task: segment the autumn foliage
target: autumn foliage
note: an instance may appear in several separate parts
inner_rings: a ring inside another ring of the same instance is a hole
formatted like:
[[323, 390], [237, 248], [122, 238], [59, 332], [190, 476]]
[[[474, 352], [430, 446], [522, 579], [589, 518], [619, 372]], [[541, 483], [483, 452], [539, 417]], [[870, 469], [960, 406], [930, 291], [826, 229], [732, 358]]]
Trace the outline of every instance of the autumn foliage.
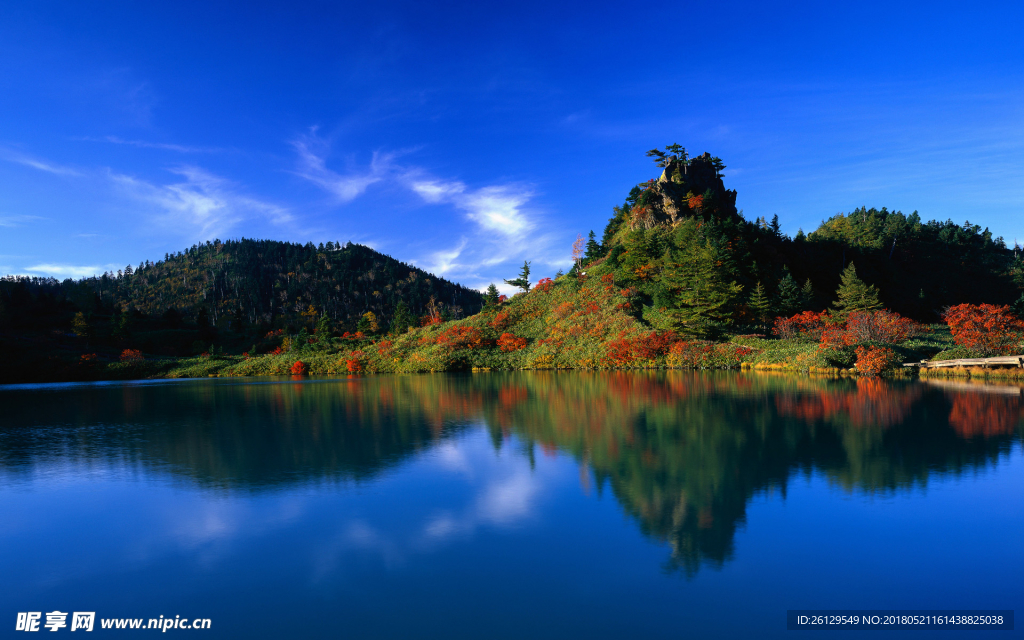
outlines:
[[300, 360], [295, 362], [292, 366], [290, 371], [294, 375], [306, 375], [308, 370], [307, 366], [304, 362]]
[[504, 333], [497, 339], [497, 346], [504, 352], [511, 352], [520, 350], [526, 347], [527, 341], [525, 338], [516, 336], [510, 333]]
[[782, 339], [805, 338], [816, 340], [820, 339], [825, 326], [825, 318], [827, 314], [805, 311], [788, 318], [780, 317], [776, 319], [774, 333]]
[[1007, 306], [961, 304], [948, 309], [943, 316], [949, 327], [954, 340], [957, 344], [985, 355], [1011, 355], [1019, 352], [1021, 343], [1024, 338], [1024, 322], [1014, 315]]
[[484, 342], [483, 335], [480, 330], [474, 327], [462, 326], [452, 326], [440, 334], [437, 338], [437, 344], [453, 349], [472, 349], [484, 346]]
[[885, 347], [867, 346], [858, 346], [856, 349], [856, 367], [859, 373], [869, 375], [877, 375], [894, 368], [899, 365], [899, 358], [893, 350]]
[[120, 361], [125, 362], [134, 363], [143, 361], [144, 357], [140, 350], [134, 349], [124, 349], [120, 355]]

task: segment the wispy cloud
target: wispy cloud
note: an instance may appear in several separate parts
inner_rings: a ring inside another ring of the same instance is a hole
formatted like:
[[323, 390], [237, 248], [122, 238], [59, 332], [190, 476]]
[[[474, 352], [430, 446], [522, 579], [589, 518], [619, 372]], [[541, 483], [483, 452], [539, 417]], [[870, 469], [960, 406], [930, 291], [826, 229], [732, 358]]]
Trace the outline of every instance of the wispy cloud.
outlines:
[[40, 216], [28, 215], [0, 215], [0, 227], [20, 227], [32, 222], [46, 219]]
[[568, 265], [569, 259], [562, 260], [552, 248], [557, 242], [554, 233], [542, 231], [543, 218], [531, 203], [535, 196], [532, 185], [516, 182], [509, 182], [472, 187], [460, 180], [439, 178], [421, 168], [395, 163], [396, 154], [375, 153], [368, 167], [353, 169], [343, 175], [329, 169], [326, 162], [330, 143], [317, 135], [314, 128], [309, 134], [291, 143], [297, 152], [300, 169], [296, 173], [334, 196], [342, 203], [350, 202], [366, 192], [371, 185], [388, 179], [395, 185], [410, 190], [428, 205], [449, 205], [470, 223], [457, 233], [458, 241], [448, 248], [433, 251], [413, 262], [430, 272], [483, 288], [494, 279], [488, 272], [498, 265], [526, 256], [553, 267]]
[[75, 265], [60, 263], [42, 263], [26, 267], [23, 270], [29, 275], [40, 275], [61, 278], [83, 278], [104, 273], [104, 272], [116, 270], [118, 266], [110, 264], [102, 266], [98, 265]]
[[391, 168], [392, 155], [375, 152], [368, 168], [360, 171], [353, 171], [343, 174], [328, 168], [326, 162], [328, 144], [316, 135], [314, 128], [310, 134], [291, 142], [299, 157], [298, 167], [295, 172], [298, 176], [305, 178], [336, 197], [342, 203], [350, 202], [365, 192], [370, 185], [382, 181]]
[[84, 136], [75, 138], [77, 140], [95, 142], [105, 142], [115, 144], [131, 146], [142, 148], [165, 150], [181, 153], [215, 153], [223, 151], [223, 149], [212, 147], [191, 146], [168, 143], [151, 142], [140, 140], [125, 140], [115, 136], [93, 137]]
[[131, 176], [110, 172], [110, 179], [130, 198], [156, 206], [160, 212], [158, 220], [166, 225], [180, 228], [184, 225], [195, 237], [208, 238], [224, 234], [233, 227], [244, 220], [255, 217], [267, 219], [276, 224], [283, 224], [293, 221], [294, 217], [286, 207], [260, 200], [240, 192], [233, 183], [195, 166], [184, 166], [170, 170], [185, 180], [173, 184], [157, 185]]
[[82, 175], [80, 172], [71, 168], [47, 161], [41, 160], [18, 152], [7, 150], [0, 150], [0, 157], [4, 160], [32, 168], [41, 171], [57, 175], [66, 176], [78, 176]]

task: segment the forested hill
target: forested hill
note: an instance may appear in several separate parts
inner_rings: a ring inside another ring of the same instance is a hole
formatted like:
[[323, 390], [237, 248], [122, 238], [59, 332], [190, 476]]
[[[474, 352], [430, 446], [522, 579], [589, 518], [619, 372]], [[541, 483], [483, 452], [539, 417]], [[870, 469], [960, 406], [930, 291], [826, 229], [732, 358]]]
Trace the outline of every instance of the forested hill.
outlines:
[[615, 282], [634, 289], [643, 310], [638, 318], [655, 327], [675, 328], [698, 321], [725, 327], [764, 324], [767, 317], [787, 315], [803, 310], [819, 311], [833, 304], [843, 271], [853, 262], [860, 280], [878, 289], [881, 303], [888, 308], [921, 321], [935, 322], [946, 307], [963, 303], [1015, 304], [1024, 312], [1024, 261], [1018, 248], [1008, 248], [1003, 240], [974, 224], [920, 220], [920, 215], [863, 208], [827, 219], [815, 232], [789, 237], [781, 232], [778, 218], [747, 221], [735, 207], [736, 192], [726, 189], [721, 179], [722, 161], [707, 154], [688, 159], [683, 148], [674, 145], [649, 152], [663, 169], [661, 177], [635, 186], [622, 206], [615, 207], [600, 243], [593, 236], [581, 268], [603, 264], [614, 270]]
[[400, 303], [404, 303], [401, 322], [418, 324], [418, 316], [425, 315], [433, 299], [433, 311], [451, 319], [479, 311], [482, 300], [481, 293], [435, 276], [359, 244], [296, 244], [276, 241], [243, 239], [236, 241], [217, 241], [196, 245], [154, 263], [149, 261], [119, 271], [77, 281], [29, 278], [6, 278], [0, 281], [0, 322], [12, 329], [70, 328], [74, 312], [82, 312], [98, 334], [117, 333], [116, 323], [140, 325], [162, 323], [168, 328], [199, 327], [237, 334], [255, 334], [280, 327], [290, 331], [313, 323], [325, 312], [338, 331], [354, 330], [366, 312], [371, 312], [380, 328], [388, 328]]

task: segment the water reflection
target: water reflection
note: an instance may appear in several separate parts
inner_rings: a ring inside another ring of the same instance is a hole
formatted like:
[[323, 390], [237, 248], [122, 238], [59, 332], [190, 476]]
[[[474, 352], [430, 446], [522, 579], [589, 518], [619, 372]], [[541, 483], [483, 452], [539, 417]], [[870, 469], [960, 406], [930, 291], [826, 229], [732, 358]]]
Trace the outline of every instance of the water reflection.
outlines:
[[[473, 472], [455, 442], [461, 434], [482, 427], [497, 450], [523, 442], [522, 455], [567, 454], [579, 461], [583, 486], [610, 492], [645, 534], [670, 545], [669, 567], [693, 574], [702, 564], [721, 565], [732, 557], [734, 536], [754, 495], [770, 490], [783, 492], [796, 473], [821, 473], [843, 491], [888, 493], [926, 485], [933, 475], [967, 473], [997, 462], [1022, 435], [1023, 406], [1020, 388], [958, 383], [831, 380], [784, 376], [670, 372], [622, 373], [440, 375], [246, 383], [222, 380], [153, 385], [88, 386], [0, 390], [5, 413], [0, 431], [0, 470], [7, 479], [30, 476], [44, 466], [69, 460], [101, 469], [114, 466], [167, 474], [210, 491], [260, 491], [306, 483], [366, 482], [419, 452], [429, 450], [439, 464], [454, 472]], [[529, 472], [517, 472], [487, 488], [472, 514], [436, 513], [423, 526], [424, 539], [442, 539], [472, 530], [478, 522], [511, 523], [524, 516], [541, 487]], [[346, 534], [355, 542], [373, 544], [372, 530], [354, 528]]]

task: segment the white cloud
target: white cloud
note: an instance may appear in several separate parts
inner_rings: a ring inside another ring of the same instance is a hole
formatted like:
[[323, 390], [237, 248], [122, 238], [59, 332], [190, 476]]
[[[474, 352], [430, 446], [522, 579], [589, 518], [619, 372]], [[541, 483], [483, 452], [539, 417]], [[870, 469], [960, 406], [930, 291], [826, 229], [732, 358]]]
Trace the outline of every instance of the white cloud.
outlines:
[[78, 176], [82, 174], [73, 169], [50, 162], [37, 159], [20, 153], [4, 150], [0, 150], [4, 160], [56, 175], [69, 176]]
[[0, 216], [0, 227], [19, 227], [26, 223], [38, 220], [43, 220], [43, 217], [31, 215], [12, 215], [10, 216]]
[[104, 266], [92, 265], [83, 266], [60, 263], [41, 263], [23, 268], [28, 275], [36, 275], [49, 276], [57, 278], [83, 278], [101, 274], [107, 271], [116, 271], [117, 266], [110, 264]]
[[369, 186], [384, 179], [390, 168], [392, 155], [374, 153], [369, 168], [364, 171], [340, 174], [326, 167], [327, 144], [316, 136], [314, 128], [310, 135], [297, 140], [292, 143], [299, 156], [299, 166], [295, 173], [334, 195], [340, 202], [347, 203], [365, 192]]
[[460, 182], [447, 182], [432, 180], [430, 181], [415, 181], [410, 183], [410, 187], [427, 202], [432, 203], [438, 203], [450, 200], [453, 197], [464, 192], [467, 186]]
[[200, 147], [174, 144], [172, 143], [158, 143], [139, 140], [125, 140], [115, 136], [106, 136], [101, 138], [87, 137], [74, 138], [77, 140], [97, 142], [107, 142], [115, 144], [133, 146], [141, 148], [147, 148], [174, 151], [180, 153], [214, 153], [222, 151], [222, 149], [211, 147]]
[[179, 229], [183, 224], [197, 237], [208, 238], [224, 234], [235, 225], [249, 218], [261, 217], [279, 225], [293, 220], [293, 216], [287, 208], [257, 199], [239, 192], [232, 183], [195, 166], [185, 166], [171, 170], [174, 174], [184, 177], [184, 181], [166, 185], [158, 185], [127, 175], [110, 173], [110, 178], [129, 197], [155, 206], [162, 211], [161, 222]]

